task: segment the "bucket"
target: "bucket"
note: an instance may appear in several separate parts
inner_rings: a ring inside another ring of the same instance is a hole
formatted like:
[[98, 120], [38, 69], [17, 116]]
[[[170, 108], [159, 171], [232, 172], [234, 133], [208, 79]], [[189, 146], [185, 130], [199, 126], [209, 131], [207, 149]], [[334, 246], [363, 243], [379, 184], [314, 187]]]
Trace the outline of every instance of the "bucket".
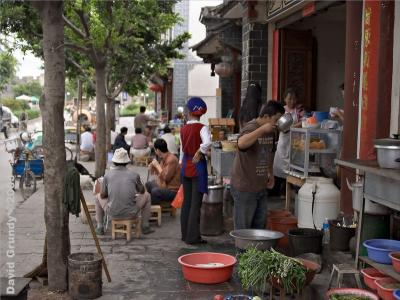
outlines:
[[390, 239], [390, 215], [381, 215], [363, 214], [363, 223], [360, 244], [360, 256], [367, 256], [367, 249], [364, 247], [363, 242], [370, 239]]
[[[335, 219], [339, 213], [340, 190], [333, 184], [333, 180], [329, 178], [319, 177], [309, 177], [299, 191], [298, 196], [298, 226], [301, 228], [314, 228], [314, 224], [317, 229], [321, 229], [325, 218], [331, 219]], [[313, 207], [313, 201], [314, 203], [314, 210]]]
[[338, 221], [334, 220], [329, 220], [329, 225], [330, 239], [329, 241], [330, 249], [334, 251], [345, 251], [349, 250], [349, 244], [350, 240], [355, 234], [356, 228], [352, 228], [337, 226]]
[[325, 120], [328, 119], [329, 119], [330, 115], [329, 116], [329, 111], [314, 111], [313, 114], [315, 118], [316, 118], [319, 123], [320, 123]]
[[102, 294], [102, 259], [100, 255], [93, 253], [87, 253], [84, 252], [80, 253], [74, 253], [69, 255], [68, 260], [68, 275], [69, 295], [74, 299], [94, 299], [100, 297]]
[[288, 232], [290, 229], [294, 229], [297, 228], [297, 218], [288, 216], [290, 217], [272, 217], [268, 219], [268, 223], [267, 227], [271, 230], [282, 232], [285, 236], [283, 238], [279, 239], [277, 246], [281, 248], [287, 248], [289, 244]]
[[297, 256], [304, 253], [314, 253], [318, 254], [322, 253], [322, 246], [323, 232], [319, 230], [306, 228], [300, 228], [296, 229], [292, 229], [288, 232], [290, 252], [292, 256]]

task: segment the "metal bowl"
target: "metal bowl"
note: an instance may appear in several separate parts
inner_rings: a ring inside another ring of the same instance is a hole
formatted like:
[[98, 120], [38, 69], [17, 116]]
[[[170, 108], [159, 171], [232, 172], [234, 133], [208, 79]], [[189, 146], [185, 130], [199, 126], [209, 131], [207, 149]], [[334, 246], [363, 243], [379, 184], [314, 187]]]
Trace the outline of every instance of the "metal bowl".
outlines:
[[230, 232], [230, 236], [232, 236], [235, 240], [235, 246], [240, 249], [246, 249], [251, 247], [255, 247], [259, 250], [267, 250], [271, 248], [271, 247], [275, 247], [277, 243], [280, 238], [284, 237], [283, 233], [276, 231], [260, 229], [242, 229], [238, 230], [234, 230]]
[[290, 128], [293, 124], [294, 121], [292, 115], [289, 113], [285, 113], [279, 118], [277, 122], [277, 126], [280, 132], [287, 133], [290, 129]]

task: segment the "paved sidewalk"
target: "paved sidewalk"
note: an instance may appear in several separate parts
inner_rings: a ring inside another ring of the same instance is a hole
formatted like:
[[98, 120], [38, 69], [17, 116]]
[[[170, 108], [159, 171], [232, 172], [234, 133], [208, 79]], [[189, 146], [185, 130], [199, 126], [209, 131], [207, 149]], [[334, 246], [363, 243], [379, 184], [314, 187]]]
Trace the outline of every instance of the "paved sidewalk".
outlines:
[[[180, 225], [179, 214], [175, 219], [168, 215], [162, 215], [162, 227], [154, 227], [155, 232], [140, 239], [133, 238], [129, 243], [123, 237], [112, 241], [110, 230], [104, 236], [100, 237], [101, 246], [113, 281], [108, 283], [103, 272], [103, 295], [100, 299], [122, 300], [129, 299], [213, 299], [214, 294], [243, 293], [235, 271], [231, 280], [222, 284], [212, 285], [205, 285], [190, 283], [184, 280], [177, 258], [181, 255], [192, 252], [205, 251], [221, 252], [235, 255], [235, 248], [233, 242], [227, 233], [216, 237], [206, 237], [208, 244], [197, 246], [189, 246], [180, 240]], [[19, 205], [7, 220], [1, 224], [0, 269], [2, 276], [8, 276], [14, 269], [9, 267], [11, 262], [15, 264], [15, 276], [21, 276], [30, 271], [41, 262], [44, 239], [44, 201], [43, 188], [40, 188], [31, 198]], [[82, 224], [80, 218], [70, 215], [70, 225], [72, 252], [97, 252], [88, 224]], [[331, 267], [326, 267], [323, 272], [315, 277], [307, 299], [323, 299], [329, 273]], [[6, 254], [12, 244], [14, 230], [15, 232], [15, 256], [7, 258]], [[147, 176], [147, 169], [134, 167], [141, 175], [144, 181]], [[339, 256], [339, 261], [348, 260], [349, 256]], [[85, 191], [86, 197], [91, 197], [90, 191]], [[92, 171], [93, 165], [89, 164], [87, 168]], [[40, 298], [30, 297], [35, 300]], [[15, 229], [12, 228], [15, 223]]]

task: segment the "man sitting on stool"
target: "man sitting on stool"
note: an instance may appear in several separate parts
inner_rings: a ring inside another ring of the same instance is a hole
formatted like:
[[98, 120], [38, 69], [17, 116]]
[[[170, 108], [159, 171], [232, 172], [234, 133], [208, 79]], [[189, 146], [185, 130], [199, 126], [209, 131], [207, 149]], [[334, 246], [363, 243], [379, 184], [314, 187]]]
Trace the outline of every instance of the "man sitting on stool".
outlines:
[[[101, 198], [108, 198], [108, 207], [107, 214], [113, 219], [125, 219], [136, 218], [141, 212], [142, 220], [142, 234], [148, 234], [154, 232], [149, 225], [149, 220], [151, 212], [151, 204], [150, 195], [146, 192], [139, 175], [126, 167], [130, 160], [127, 151], [121, 147], [115, 150], [112, 160], [114, 164], [106, 173], [103, 180], [100, 194]], [[101, 228], [96, 231], [101, 232]]]
[[160, 164], [157, 160], [153, 160], [149, 165], [149, 171], [157, 175], [157, 179], [146, 183], [146, 187], [147, 191], [151, 194], [151, 201], [153, 205], [158, 205], [161, 201], [171, 202], [173, 201], [179, 188], [180, 184], [180, 167], [179, 162], [176, 156], [168, 151], [168, 149], [166, 141], [162, 139], [157, 139], [154, 144], [155, 153], [160, 160]]
[[151, 150], [148, 143], [147, 137], [143, 134], [142, 135], [142, 130], [140, 127], [136, 128], [135, 129], [135, 135], [132, 136], [131, 141], [131, 155], [134, 157], [140, 157], [147, 156], [150, 154]]

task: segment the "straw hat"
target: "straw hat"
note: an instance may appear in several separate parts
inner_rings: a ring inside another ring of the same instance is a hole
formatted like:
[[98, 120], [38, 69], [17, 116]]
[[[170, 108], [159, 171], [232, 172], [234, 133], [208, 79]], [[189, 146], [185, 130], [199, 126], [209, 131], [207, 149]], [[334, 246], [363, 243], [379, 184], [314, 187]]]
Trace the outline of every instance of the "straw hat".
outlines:
[[112, 162], [117, 163], [126, 164], [124, 163], [129, 163], [130, 161], [127, 151], [123, 148], [119, 148], [117, 149], [116, 149], [112, 158]]

